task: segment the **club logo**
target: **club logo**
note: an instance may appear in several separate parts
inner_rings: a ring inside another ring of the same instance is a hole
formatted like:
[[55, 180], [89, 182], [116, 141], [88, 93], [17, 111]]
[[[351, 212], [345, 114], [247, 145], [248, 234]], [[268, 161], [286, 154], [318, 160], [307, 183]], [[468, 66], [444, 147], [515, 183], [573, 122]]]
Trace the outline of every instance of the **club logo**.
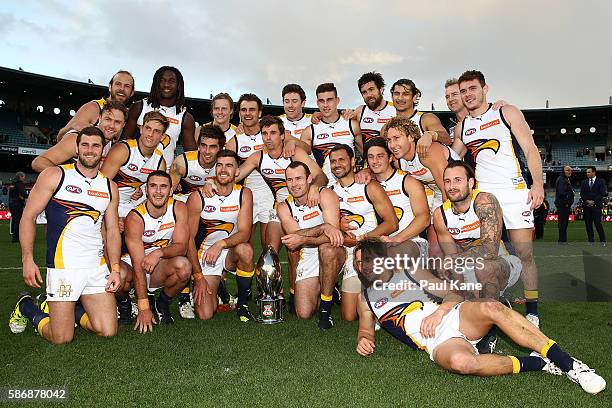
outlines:
[[58, 295], [61, 297], [70, 297], [71, 293], [72, 293], [72, 289], [70, 284], [61, 284], [58, 291]]
[[214, 212], [216, 211], [216, 207], [212, 205], [208, 205], [204, 207], [204, 211], [210, 213]]
[[240, 148], [240, 152], [245, 153], [249, 152], [251, 151], [251, 147], [249, 146], [243, 146]]
[[133, 171], [137, 171], [138, 169], [137, 165], [136, 165], [132, 163], [131, 163], [129, 164], [128, 164], [127, 168], [129, 169], [127, 170]]
[[531, 211], [524, 211], [523, 213], [522, 211], [522, 216], [527, 217], [531, 216]]
[[373, 123], [374, 119], [370, 117], [367, 117], [363, 119], [363, 122], [368, 124]]
[[147, 230], [143, 232], [143, 236], [148, 237], [150, 237], [154, 235], [155, 233], [155, 231], [153, 230]]
[[192, 175], [188, 177], [190, 178], [189, 179], [193, 181], [196, 181], [197, 182], [202, 180], [202, 178], [196, 175]]
[[385, 305], [388, 301], [388, 298], [384, 297], [386, 298], [379, 299], [375, 304], [375, 308], [378, 309]]
[[448, 228], [449, 233], [452, 235], [458, 235], [460, 233], [460, 229], [456, 228]]
[[317, 139], [320, 140], [326, 139], [329, 138], [329, 134], [325, 133], [324, 133], [317, 135]]
[[80, 187], [72, 185], [67, 185], [65, 188], [68, 192], [76, 194], [80, 194], [82, 191], [82, 189]]
[[476, 128], [471, 128], [467, 130], [466, 129], [465, 136], [469, 136], [475, 133], [476, 132]]

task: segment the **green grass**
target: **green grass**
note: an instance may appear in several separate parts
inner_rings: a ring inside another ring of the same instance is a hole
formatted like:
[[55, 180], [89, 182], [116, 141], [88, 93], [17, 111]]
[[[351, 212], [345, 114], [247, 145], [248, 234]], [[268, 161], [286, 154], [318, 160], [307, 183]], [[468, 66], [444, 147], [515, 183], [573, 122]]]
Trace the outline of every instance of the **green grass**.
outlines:
[[[335, 326], [330, 332], [319, 332], [314, 321], [299, 321], [289, 315], [286, 323], [270, 326], [240, 323], [233, 314], [219, 314], [210, 322], [178, 320], [174, 327], [156, 327], [152, 334], [142, 335], [122, 326], [118, 336], [112, 339], [101, 339], [79, 330], [73, 343], [60, 347], [47, 344], [29, 328], [22, 335], [11, 335], [6, 324], [0, 331], [0, 387], [64, 387], [68, 389], [70, 402], [61, 406], [297, 406], [492, 406], [507, 407], [530, 406], [612, 406], [612, 392], [608, 390], [597, 396], [589, 396], [566, 378], [535, 373], [491, 378], [464, 377], [447, 373], [436, 367], [425, 353], [412, 351], [385, 333], [378, 333], [376, 354], [369, 358], [360, 358], [355, 351], [356, 323], [341, 322], [335, 308]], [[604, 286], [611, 281], [610, 248], [590, 247], [576, 244], [561, 248], [550, 242], [536, 244], [536, 261], [540, 269], [543, 297], [551, 299], [539, 306], [543, 330], [566, 349], [593, 366], [608, 380], [612, 380], [612, 360], [610, 353], [612, 334], [612, 303], [568, 302], [610, 294]], [[19, 292], [25, 288], [19, 269], [0, 269], [0, 313], [6, 322]], [[7, 223], [0, 224], [0, 268], [20, 267], [19, 247], [9, 242]], [[569, 235], [572, 241], [584, 240], [584, 223], [570, 223]], [[497, 348], [506, 353], [524, 353], [502, 337]], [[556, 241], [556, 224], [548, 223], [544, 241]], [[44, 245], [40, 231], [36, 249], [37, 260], [43, 265]], [[612, 237], [612, 226], [607, 224], [607, 233]]]

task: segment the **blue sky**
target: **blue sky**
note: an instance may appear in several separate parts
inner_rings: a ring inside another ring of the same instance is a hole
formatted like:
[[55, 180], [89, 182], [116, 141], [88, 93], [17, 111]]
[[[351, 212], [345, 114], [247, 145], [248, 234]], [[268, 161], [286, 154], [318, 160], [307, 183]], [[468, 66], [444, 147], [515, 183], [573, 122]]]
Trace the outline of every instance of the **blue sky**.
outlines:
[[149, 90], [154, 71], [161, 65], [174, 65], [183, 72], [187, 96], [204, 97], [224, 90], [236, 97], [247, 90], [280, 105], [282, 85], [291, 82], [300, 83], [307, 91], [309, 107], [314, 105], [314, 89], [318, 83], [333, 81], [338, 86], [342, 106], [355, 106], [362, 102], [356, 86], [357, 77], [371, 69], [381, 72], [389, 85], [402, 76], [413, 79], [424, 94], [420, 106], [444, 109], [443, 82], [473, 68], [483, 71], [491, 88], [490, 99], [504, 99], [524, 108], [544, 107], [547, 98], [553, 107], [606, 104], [612, 92], [611, 57], [612, 39], [608, 28], [612, 5], [610, 1], [431, 1], [427, 2], [334, 0], [322, 1], [250, 1], [228, 0], [213, 2], [192, 0], [176, 1], [47, 1], [1, 2], [0, 7], [0, 41], [2, 52], [0, 65], [52, 76], [104, 84], [116, 70], [127, 69], [134, 73], [138, 90]]

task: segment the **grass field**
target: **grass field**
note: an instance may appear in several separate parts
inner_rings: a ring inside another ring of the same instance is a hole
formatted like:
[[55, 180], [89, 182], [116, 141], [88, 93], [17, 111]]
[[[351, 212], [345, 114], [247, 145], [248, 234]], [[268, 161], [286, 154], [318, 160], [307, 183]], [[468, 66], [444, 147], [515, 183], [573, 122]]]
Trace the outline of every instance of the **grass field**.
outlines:
[[[527, 406], [574, 407], [612, 407], [612, 390], [591, 397], [566, 378], [534, 373], [492, 378], [465, 377], [447, 373], [433, 365], [426, 353], [412, 351], [385, 333], [378, 333], [376, 354], [366, 360], [355, 353], [356, 323], [341, 322], [336, 306], [334, 312], [336, 325], [328, 332], [318, 331], [315, 321], [299, 321], [289, 315], [285, 323], [272, 326], [239, 323], [234, 314], [219, 314], [210, 322], [179, 319], [175, 301], [174, 312], [177, 322], [173, 327], [156, 327], [152, 334], [141, 335], [124, 326], [114, 339], [101, 339], [79, 330], [73, 344], [52, 347], [35, 334], [31, 326], [21, 335], [12, 335], [6, 324], [19, 292], [25, 288], [21, 276], [19, 246], [9, 243], [8, 224], [0, 224], [0, 312], [5, 324], [0, 336], [0, 388], [67, 388], [70, 400], [60, 406], [212, 406], [272, 407], [277, 406], [450, 406], [523, 407]], [[547, 300], [540, 305], [541, 327], [564, 348], [596, 369], [608, 382], [612, 380], [612, 304], [610, 300], [612, 277], [612, 249], [575, 243], [562, 247], [556, 246], [556, 223], [547, 223], [544, 242], [536, 245], [536, 259], [541, 275], [541, 294]], [[585, 236], [583, 222], [570, 223], [569, 236], [571, 241], [583, 241]], [[524, 354], [502, 336], [498, 342], [499, 352]], [[39, 230], [36, 251], [39, 265], [44, 265], [44, 244]], [[612, 238], [612, 225], [607, 224], [606, 234]], [[587, 299], [601, 302], [573, 302]]]

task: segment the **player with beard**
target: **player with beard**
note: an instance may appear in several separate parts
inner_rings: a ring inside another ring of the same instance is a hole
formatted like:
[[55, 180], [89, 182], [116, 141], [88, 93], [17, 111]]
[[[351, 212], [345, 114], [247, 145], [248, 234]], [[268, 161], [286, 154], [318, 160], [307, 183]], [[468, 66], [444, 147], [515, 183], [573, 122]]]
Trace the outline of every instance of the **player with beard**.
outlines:
[[[103, 163], [111, 148], [118, 140], [124, 127], [127, 115], [127, 110], [123, 104], [115, 100], [110, 100], [104, 103], [99, 116], [97, 127], [104, 133], [104, 145], [100, 164]], [[74, 158], [76, 150], [76, 138], [79, 131], [72, 130], [67, 132], [61, 140], [55, 145], [37, 157], [33, 160], [31, 166], [33, 170], [40, 173], [46, 168], [62, 164], [68, 162]]]
[[282, 237], [282, 241], [290, 251], [298, 251], [297, 274], [294, 285], [295, 312], [299, 319], [311, 319], [319, 302], [319, 328], [323, 330], [330, 329], [333, 325], [331, 314], [333, 289], [341, 268], [344, 264], [346, 255], [342, 246], [343, 240], [342, 233], [339, 229], [339, 199], [331, 189], [321, 189], [319, 203], [314, 206], [308, 206], [308, 197], [313, 181], [309, 166], [299, 161], [293, 161], [288, 166], [285, 173], [287, 185], [290, 195], [278, 205], [277, 212], [284, 231], [286, 235]]
[[[588, 393], [597, 394], [606, 388], [606, 381], [593, 370], [561, 349], [557, 343], [527, 321], [524, 317], [495, 300], [461, 301], [457, 293], [419, 285], [419, 269], [413, 274], [398, 268], [386, 268], [376, 269], [376, 265], [390, 258], [387, 245], [376, 239], [368, 239], [360, 242], [355, 250], [355, 267], [364, 285], [360, 307], [359, 326], [356, 351], [360, 356], [371, 356], [376, 350], [375, 327], [376, 321], [396, 339], [416, 350], [424, 350], [437, 365], [450, 372], [463, 375], [486, 376], [516, 374], [531, 371], [541, 371], [557, 375], [564, 374]], [[528, 356], [514, 356], [495, 354], [478, 354], [474, 344], [488, 332], [494, 324], [517, 345], [534, 351]], [[438, 303], [440, 298], [444, 298], [442, 304]], [[399, 286], [406, 290], [396, 290]]]
[[[8, 323], [13, 334], [23, 332], [29, 319], [38, 333], [50, 343], [61, 344], [72, 341], [75, 329], [75, 322], [85, 329], [101, 336], [110, 337], [117, 334], [116, 302], [113, 293], [119, 288], [121, 279], [119, 272], [120, 238], [117, 213], [118, 197], [117, 186], [99, 170], [103, 147], [104, 135], [99, 128], [87, 127], [80, 131], [77, 140], [77, 163], [46, 168], [39, 176], [29, 196], [20, 225], [20, 240], [22, 252], [24, 282], [31, 287], [40, 288], [42, 277], [33, 255], [36, 230], [35, 216], [45, 210], [48, 219], [46, 289], [48, 305], [48, 314], [36, 306], [31, 296], [26, 293], [22, 293]], [[106, 251], [112, 270], [100, 267], [103, 247]], [[103, 228], [105, 237], [103, 242]]]
[[152, 111], [158, 111], [166, 117], [169, 123], [162, 141], [163, 149], [163, 156], [168, 167], [173, 161], [177, 144], [179, 140], [185, 151], [192, 151], [197, 149], [195, 141], [193, 136], [195, 132], [195, 121], [193, 117], [187, 110], [185, 103], [185, 97], [183, 76], [177, 68], [169, 66], [162, 66], [155, 73], [153, 79], [149, 96], [142, 100], [134, 103], [129, 111], [127, 122], [124, 131], [124, 139], [138, 138], [141, 133], [145, 115]]
[[385, 140], [379, 136], [369, 140], [365, 145], [365, 156], [368, 167], [385, 191], [393, 205], [399, 223], [398, 230], [391, 235], [380, 237], [383, 241], [393, 244], [398, 244], [410, 239], [418, 243], [424, 247], [424, 253], [427, 254], [427, 242], [418, 236], [430, 226], [430, 214], [426, 195], [423, 184], [402, 170], [396, 169], [392, 166], [393, 156], [388, 148]]
[[353, 117], [359, 118], [359, 124], [363, 137], [364, 143], [373, 138], [379, 136], [382, 128], [390, 119], [396, 115], [396, 111], [392, 103], [385, 100], [383, 96], [385, 83], [381, 74], [376, 72], [369, 72], [362, 75], [358, 81], [358, 87], [365, 104], [358, 107], [353, 114]]
[[102, 172], [117, 183], [119, 191], [119, 210], [120, 224], [122, 228], [124, 218], [129, 212], [143, 201], [142, 187], [145, 183], [148, 175], [156, 170], [166, 170], [166, 165], [161, 152], [158, 148], [160, 143], [164, 136], [169, 123], [165, 116], [157, 112], [149, 112], [144, 119], [141, 137], [137, 140], [133, 139], [117, 143], [111, 150], [101, 169]]
[[58, 132], [57, 139], [58, 144], [67, 132], [72, 131], [79, 131], [85, 127], [97, 125], [102, 114], [105, 103], [111, 101], [115, 101], [127, 106], [135, 91], [135, 83], [132, 75], [129, 71], [120, 70], [114, 75], [109, 82], [109, 95], [108, 97], [90, 101], [81, 106], [76, 113], [66, 125]]
[[[146, 183], [146, 201], [130, 211], [125, 220], [125, 229], [124, 236], [127, 252], [121, 259], [122, 287], [117, 297], [121, 322], [131, 322], [131, 302], [128, 294], [130, 289], [134, 288], [139, 310], [134, 329], [144, 333], [152, 330], [155, 323], [154, 311], [162, 324], [170, 325], [175, 323], [169, 308], [172, 300], [187, 284], [191, 275], [191, 265], [186, 257], [189, 233], [187, 208], [185, 204], [172, 198], [171, 178], [165, 171], [157, 170], [148, 175]], [[149, 293], [161, 288], [160, 293], [156, 300]]]
[[[230, 123], [232, 117], [234, 112], [234, 102], [230, 95], [226, 93], [219, 93], [212, 98], [211, 103], [211, 114], [213, 118], [213, 122], [209, 122], [204, 125], [216, 125], [224, 132], [226, 141], [232, 139], [236, 134], [236, 126]], [[195, 141], [196, 145], [199, 145], [201, 125], [196, 129], [195, 136]], [[225, 146], [221, 146], [222, 149]]]
[[[542, 167], [541, 159], [529, 127], [521, 111], [513, 105], [506, 105], [495, 111], [486, 99], [488, 88], [483, 74], [478, 71], [467, 71], [458, 79], [462, 100], [469, 114], [455, 129], [455, 139], [453, 143], [453, 149], [463, 156], [469, 148], [476, 164], [475, 171], [479, 190], [495, 195], [503, 210], [504, 222], [511, 242], [522, 263], [521, 279], [524, 287], [524, 294], [526, 301], [526, 318], [539, 327], [538, 306], [538, 272], [533, 256], [532, 232], [533, 228], [533, 210], [541, 205], [544, 198]], [[521, 149], [525, 155], [533, 184], [529, 187], [524, 163], [517, 153]]]
[[386, 193], [377, 181], [373, 180], [367, 184], [360, 184], [355, 182], [354, 175], [355, 160], [353, 150], [348, 145], [340, 144], [331, 149], [329, 156], [331, 166], [336, 182], [330, 188], [338, 195], [340, 203], [341, 226], [345, 234], [343, 243], [347, 250], [341, 289], [341, 314], [343, 320], [352, 321], [357, 319], [358, 296], [361, 290], [361, 285], [353, 265], [353, 248], [359, 241], [368, 237], [378, 237], [394, 233], [398, 227], [398, 221], [393, 206]]
[[191, 195], [187, 202], [189, 213], [190, 236], [188, 256], [193, 266], [194, 291], [193, 296], [197, 316], [203, 320], [212, 318], [217, 310], [217, 288], [227, 271], [235, 270], [238, 289], [237, 315], [243, 323], [253, 319], [248, 309], [247, 301], [254, 273], [253, 250], [249, 241], [251, 236], [253, 195], [249, 189], [235, 183], [239, 170], [239, 158], [234, 151], [223, 149], [217, 156], [215, 182], [217, 186], [217, 194], [212, 197], [205, 197], [199, 189]]

